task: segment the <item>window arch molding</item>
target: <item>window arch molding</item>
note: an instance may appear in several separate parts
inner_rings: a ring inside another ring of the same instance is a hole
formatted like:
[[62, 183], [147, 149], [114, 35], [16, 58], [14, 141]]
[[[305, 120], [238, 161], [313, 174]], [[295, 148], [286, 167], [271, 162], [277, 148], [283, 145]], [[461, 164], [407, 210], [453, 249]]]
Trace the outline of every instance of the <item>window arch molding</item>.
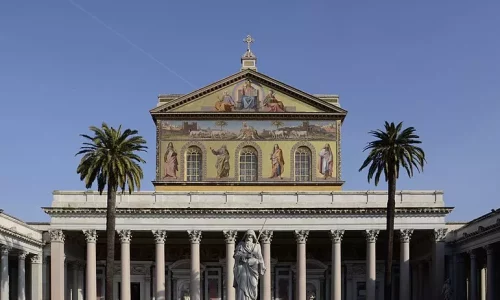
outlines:
[[239, 144], [236, 148], [234, 155], [235, 159], [234, 160], [235, 171], [234, 175], [237, 180], [239, 181], [240, 164], [240, 154], [243, 149], [243, 148], [248, 147], [254, 148], [257, 152], [257, 181], [261, 181], [262, 179], [262, 151], [260, 147], [259, 147], [257, 143], [249, 141], [247, 141]]
[[310, 143], [306, 141], [300, 141], [293, 145], [290, 151], [290, 158], [294, 161], [291, 161], [290, 166], [290, 176], [291, 180], [295, 181], [295, 154], [297, 150], [301, 147], [305, 147], [308, 148], [311, 153], [311, 181], [315, 181], [317, 178], [316, 173], [317, 175], [317, 156], [315, 147]]
[[201, 143], [197, 141], [191, 141], [185, 144], [184, 144], [182, 148], [181, 147], [181, 152], [179, 164], [181, 166], [180, 169], [180, 174], [179, 178], [183, 181], [186, 180], [187, 170], [186, 158], [187, 152], [190, 147], [196, 147], [200, 149], [201, 151], [202, 158], [201, 159], [201, 181], [206, 181], [207, 175], [207, 163], [206, 165], [207, 158], [207, 154], [205, 146]]

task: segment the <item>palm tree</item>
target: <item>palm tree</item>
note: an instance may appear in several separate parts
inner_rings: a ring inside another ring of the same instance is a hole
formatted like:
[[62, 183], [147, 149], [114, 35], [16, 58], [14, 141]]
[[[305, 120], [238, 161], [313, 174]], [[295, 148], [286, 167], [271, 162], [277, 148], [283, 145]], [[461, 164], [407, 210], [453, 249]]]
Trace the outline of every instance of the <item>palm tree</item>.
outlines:
[[77, 168], [77, 174], [80, 174], [80, 180], [84, 181], [87, 189], [90, 189], [95, 181], [97, 181], [97, 188], [101, 195], [107, 185], [107, 208], [106, 225], [107, 247], [106, 270], [106, 288], [105, 299], [109, 300], [113, 299], [113, 287], [115, 244], [115, 221], [116, 193], [119, 187], [123, 194], [127, 188], [130, 195], [135, 189], [140, 190], [140, 182], [143, 177], [143, 172], [139, 164], [145, 162], [136, 152], [145, 152], [147, 148], [146, 143], [142, 136], [137, 135], [138, 131], [136, 130], [127, 129], [122, 132], [121, 125], [117, 129], [110, 127], [104, 122], [101, 129], [94, 126], [89, 128], [93, 135], [80, 134], [88, 141], [83, 143], [77, 155], [84, 154]]
[[368, 183], [374, 176], [375, 185], [378, 185], [382, 172], [388, 184], [387, 221], [386, 229], [388, 234], [386, 244], [385, 276], [384, 285], [384, 299], [390, 300], [392, 295], [392, 266], [393, 250], [394, 228], [395, 204], [396, 181], [399, 177], [400, 166], [404, 168], [410, 178], [413, 176], [414, 169], [419, 172], [423, 171], [424, 163], [426, 163], [424, 151], [416, 145], [421, 143], [414, 127], [409, 127], [402, 130], [403, 123], [396, 124], [385, 121], [385, 131], [379, 129], [368, 133], [376, 139], [366, 145], [363, 151], [370, 150], [369, 154], [360, 168], [359, 171], [370, 165], [368, 173]]

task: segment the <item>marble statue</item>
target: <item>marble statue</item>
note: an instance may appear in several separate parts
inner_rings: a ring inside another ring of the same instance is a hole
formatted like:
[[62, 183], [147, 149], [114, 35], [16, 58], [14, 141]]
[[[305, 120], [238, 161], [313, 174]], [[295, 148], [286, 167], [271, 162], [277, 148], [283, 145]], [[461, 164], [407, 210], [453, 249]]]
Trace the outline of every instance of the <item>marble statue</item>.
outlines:
[[234, 256], [235, 260], [234, 273], [234, 279], [233, 286], [236, 290], [236, 300], [256, 300], [258, 296], [258, 284], [259, 276], [264, 274], [266, 270], [262, 254], [260, 245], [254, 231], [249, 229], [242, 240], [238, 244], [235, 250]]

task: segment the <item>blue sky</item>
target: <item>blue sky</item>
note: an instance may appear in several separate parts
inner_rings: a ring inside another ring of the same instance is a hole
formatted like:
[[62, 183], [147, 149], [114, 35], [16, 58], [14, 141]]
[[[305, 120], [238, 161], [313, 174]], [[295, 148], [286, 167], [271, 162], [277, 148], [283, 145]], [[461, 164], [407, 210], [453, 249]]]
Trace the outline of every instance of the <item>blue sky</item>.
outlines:
[[[40, 207], [50, 205], [53, 190], [84, 190], [75, 170], [79, 159], [74, 156], [82, 141], [79, 134], [102, 122], [138, 129], [149, 142], [150, 150], [145, 157], [147, 162], [142, 190], [151, 190], [154, 176], [154, 125], [148, 111], [156, 105], [157, 95], [163, 93], [186, 93], [239, 71], [239, 57], [245, 52], [244, 37], [249, 33], [256, 39], [252, 49], [258, 57], [258, 71], [310, 93], [339, 93], [342, 106], [349, 111], [343, 127], [343, 177], [346, 190], [366, 190], [376, 188], [366, 180], [366, 173], [357, 171], [365, 156], [361, 149], [370, 139], [367, 131], [382, 127], [384, 121], [404, 121], [405, 125], [416, 127], [429, 159], [425, 171], [410, 180], [403, 176], [398, 183], [398, 189], [444, 189], [446, 205], [456, 207], [448, 220], [468, 220], [499, 206], [500, 76], [500, 1], [216, 1], [113, 1], [91, 0], [17, 1], [0, 1], [0, 127], [3, 133], [0, 151], [0, 207], [9, 213], [28, 221], [48, 221]], [[386, 189], [384, 183], [376, 189]]]

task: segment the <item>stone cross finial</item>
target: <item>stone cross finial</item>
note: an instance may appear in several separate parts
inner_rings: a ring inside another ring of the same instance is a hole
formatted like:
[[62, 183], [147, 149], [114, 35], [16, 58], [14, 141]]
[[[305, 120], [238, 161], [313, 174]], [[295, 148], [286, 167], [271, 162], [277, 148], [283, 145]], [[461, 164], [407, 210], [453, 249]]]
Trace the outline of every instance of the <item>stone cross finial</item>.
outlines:
[[250, 52], [251, 52], [250, 46], [251, 48], [251, 42], [252, 44], [255, 40], [249, 35], [247, 35], [247, 37], [243, 40], [246, 44], [247, 42], [247, 51]]

